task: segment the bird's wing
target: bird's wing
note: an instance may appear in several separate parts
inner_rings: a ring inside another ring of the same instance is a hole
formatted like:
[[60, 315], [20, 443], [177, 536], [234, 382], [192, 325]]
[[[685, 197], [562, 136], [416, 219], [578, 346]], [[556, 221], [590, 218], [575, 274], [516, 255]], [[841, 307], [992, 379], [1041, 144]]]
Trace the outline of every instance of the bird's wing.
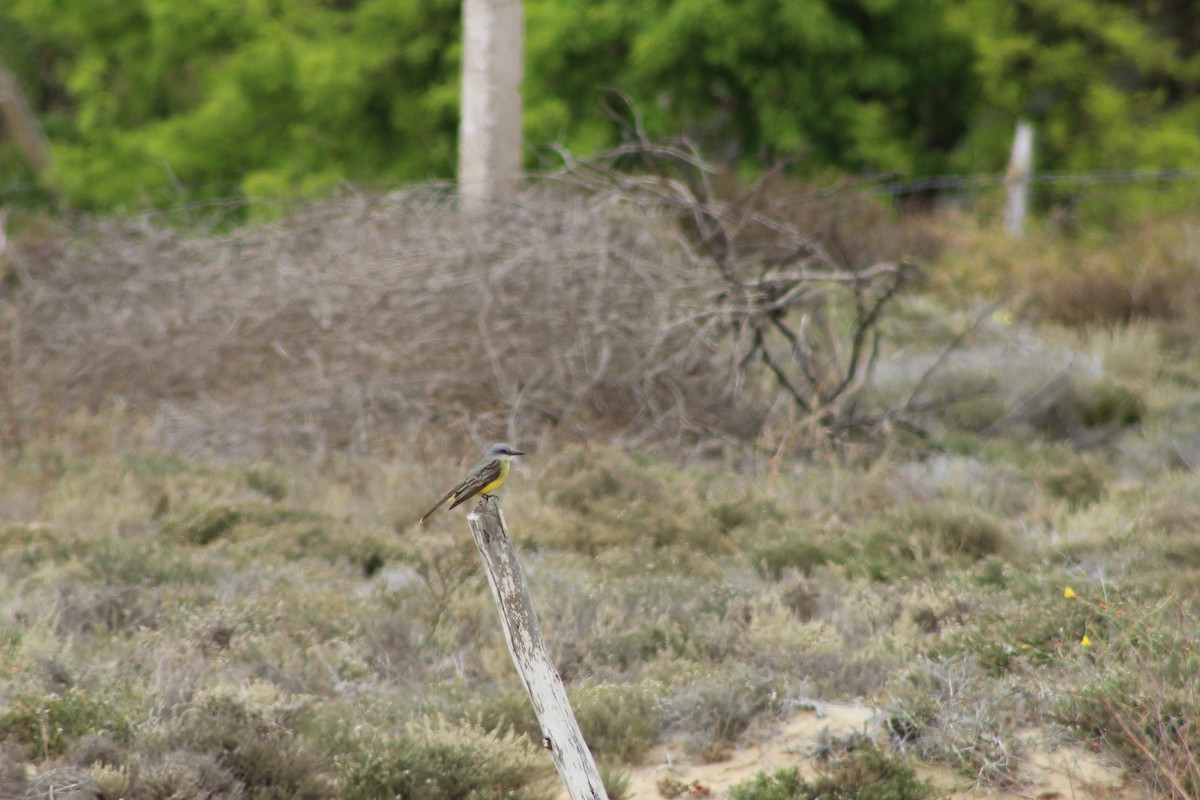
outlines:
[[466, 479], [456, 487], [452, 493], [456, 500], [449, 507], [452, 509], [474, 496], [482, 489], [499, 477], [501, 473], [501, 461], [497, 459], [486, 463], [476, 470]]

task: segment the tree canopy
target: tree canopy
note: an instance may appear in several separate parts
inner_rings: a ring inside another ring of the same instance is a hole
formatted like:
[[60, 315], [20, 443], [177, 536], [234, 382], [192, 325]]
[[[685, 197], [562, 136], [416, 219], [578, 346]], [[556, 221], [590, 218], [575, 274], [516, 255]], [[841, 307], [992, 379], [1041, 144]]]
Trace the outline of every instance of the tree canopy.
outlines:
[[[618, 142], [622, 125], [603, 109], [617, 92], [631, 100], [652, 134], [688, 133], [713, 158], [753, 170], [780, 158], [801, 156], [811, 168], [918, 176], [1002, 168], [1016, 117], [1031, 118], [1039, 127], [1039, 167], [1056, 170], [1191, 167], [1200, 155], [1200, 12], [1190, 4], [1134, 0], [646, 0], [527, 0], [525, 124], [531, 167], [551, 142], [585, 153]], [[454, 176], [460, 55], [460, 3], [444, 0], [11, 0], [0, 13], [0, 54], [20, 78], [53, 143], [53, 167], [44, 179], [69, 205], [85, 208], [139, 207], [210, 198], [272, 198], [316, 195], [343, 181], [381, 185]], [[0, 142], [0, 178], [24, 175], [14, 149]]]

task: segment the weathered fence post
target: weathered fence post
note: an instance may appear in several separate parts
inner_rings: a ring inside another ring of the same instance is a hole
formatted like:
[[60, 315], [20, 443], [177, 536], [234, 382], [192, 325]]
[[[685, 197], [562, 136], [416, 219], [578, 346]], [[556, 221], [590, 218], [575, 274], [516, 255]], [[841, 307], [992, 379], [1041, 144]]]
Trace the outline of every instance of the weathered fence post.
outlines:
[[543, 735], [543, 745], [547, 748], [572, 800], [608, 800], [597, 766], [579, 728], [562, 682], [546, 647], [523, 573], [510, 540], [505, 522], [495, 499], [489, 496], [481, 500], [467, 519], [484, 563], [512, 660], [528, 692]]
[[1022, 235], [1027, 208], [1033, 156], [1033, 127], [1026, 121], [1018, 120], [1008, 168], [1005, 179], [1007, 190], [1007, 196], [1005, 214], [1005, 227], [1011, 234]]

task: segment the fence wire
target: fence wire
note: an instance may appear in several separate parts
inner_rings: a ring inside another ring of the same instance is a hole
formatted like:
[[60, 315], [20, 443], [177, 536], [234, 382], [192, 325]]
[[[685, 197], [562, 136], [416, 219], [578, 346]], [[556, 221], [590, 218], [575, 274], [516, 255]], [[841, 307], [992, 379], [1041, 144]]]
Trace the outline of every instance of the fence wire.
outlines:
[[[1200, 170], [1125, 170], [1094, 172], [1032, 172], [1025, 179], [1029, 184], [1062, 187], [1143, 184], [1171, 184], [1200, 181]], [[860, 185], [882, 195], [899, 196], [941, 191], [953, 192], [1004, 186], [1011, 178], [1003, 173], [981, 173], [977, 174], [946, 174], [913, 179], [902, 179], [893, 174], [863, 179]], [[183, 204], [179, 207], [158, 209], [158, 213], [191, 212], [207, 208], [245, 208], [253, 206], [290, 205], [285, 201], [231, 198], [223, 200], [200, 201]], [[43, 189], [35, 184], [23, 183], [11, 183], [0, 187], [0, 205], [19, 205], [24, 200], [41, 193]], [[452, 184], [437, 182], [437, 191], [445, 192], [453, 188]]]
[[[1029, 183], [1064, 186], [1113, 185], [1141, 183], [1173, 183], [1193, 181], [1200, 181], [1200, 170], [1125, 170], [1088, 173], [1065, 173], [1053, 172], [1031, 173], [1025, 178]], [[1010, 179], [1006, 174], [956, 174], [933, 176], [912, 180], [897, 180], [887, 177], [881, 177], [875, 187], [876, 191], [883, 194], [900, 195], [939, 190], [961, 190], [1005, 185]]]

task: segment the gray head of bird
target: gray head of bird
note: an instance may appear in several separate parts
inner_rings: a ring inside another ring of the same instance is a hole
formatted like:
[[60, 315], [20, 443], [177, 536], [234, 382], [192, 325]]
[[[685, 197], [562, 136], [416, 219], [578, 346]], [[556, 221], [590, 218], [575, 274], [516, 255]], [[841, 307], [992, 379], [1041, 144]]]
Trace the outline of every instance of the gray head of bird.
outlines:
[[524, 452], [516, 450], [504, 443], [496, 443], [490, 446], [485, 456], [488, 459], [498, 459], [506, 461], [510, 461], [516, 456], [521, 456], [526, 454]]

